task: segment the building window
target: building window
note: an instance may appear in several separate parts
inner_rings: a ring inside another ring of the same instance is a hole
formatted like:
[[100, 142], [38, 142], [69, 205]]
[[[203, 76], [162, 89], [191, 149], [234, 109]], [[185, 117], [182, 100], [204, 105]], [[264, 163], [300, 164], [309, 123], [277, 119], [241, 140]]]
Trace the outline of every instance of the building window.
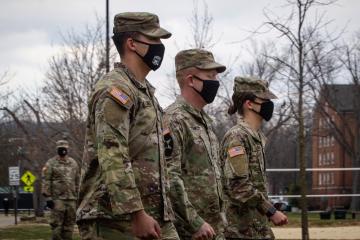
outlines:
[[331, 163], [334, 164], [335, 162], [334, 152], [331, 152]]
[[325, 184], [325, 185], [329, 185], [330, 183], [330, 173], [326, 173], [325, 176], [325, 182], [324, 180]]
[[335, 140], [334, 136], [331, 136], [331, 146], [335, 146]]
[[319, 179], [318, 178], [319, 186], [321, 186], [323, 185], [322, 178], [322, 173], [319, 173], [318, 177]]
[[322, 154], [320, 153], [318, 157], [319, 157], [319, 166], [322, 166]]
[[331, 174], [331, 185], [335, 185], [335, 174], [333, 171]]

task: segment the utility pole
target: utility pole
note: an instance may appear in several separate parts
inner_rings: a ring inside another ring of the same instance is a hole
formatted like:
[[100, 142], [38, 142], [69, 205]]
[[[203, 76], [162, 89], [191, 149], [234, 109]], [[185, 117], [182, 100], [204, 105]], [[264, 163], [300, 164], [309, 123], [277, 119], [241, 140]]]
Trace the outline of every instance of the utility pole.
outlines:
[[109, 0], [106, 0], [106, 72], [109, 72], [110, 67], [109, 60], [109, 54], [110, 48], [109, 43], [110, 45], [109, 40]]

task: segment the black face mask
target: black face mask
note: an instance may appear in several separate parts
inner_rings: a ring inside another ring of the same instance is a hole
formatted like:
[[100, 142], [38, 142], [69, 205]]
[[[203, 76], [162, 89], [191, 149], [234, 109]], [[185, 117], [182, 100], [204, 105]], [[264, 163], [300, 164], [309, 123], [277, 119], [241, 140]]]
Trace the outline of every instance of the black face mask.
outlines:
[[59, 147], [57, 150], [59, 156], [63, 157], [67, 155], [67, 149], [63, 147]]
[[253, 101], [253, 103], [260, 105], [260, 112], [256, 112], [255, 110], [251, 109], [252, 110], [256, 113], [260, 115], [264, 120], [269, 121], [272, 117], [273, 112], [274, 108], [274, 104], [271, 100], [267, 101], [262, 103], [261, 104]]
[[165, 46], [161, 43], [157, 44], [152, 44], [144, 42], [139, 40], [133, 39], [135, 41], [149, 46], [147, 53], [143, 56], [142, 57], [139, 53], [135, 51], [135, 52], [143, 61], [148, 67], [154, 71], [157, 70], [160, 66], [162, 62], [165, 50]]
[[203, 99], [208, 104], [213, 102], [216, 96], [218, 89], [220, 85], [219, 81], [215, 80], [205, 80], [198, 77], [194, 75], [193, 77], [194, 77], [202, 81], [203, 83], [203, 87], [201, 91], [198, 91], [198, 90], [194, 88], [194, 89]]

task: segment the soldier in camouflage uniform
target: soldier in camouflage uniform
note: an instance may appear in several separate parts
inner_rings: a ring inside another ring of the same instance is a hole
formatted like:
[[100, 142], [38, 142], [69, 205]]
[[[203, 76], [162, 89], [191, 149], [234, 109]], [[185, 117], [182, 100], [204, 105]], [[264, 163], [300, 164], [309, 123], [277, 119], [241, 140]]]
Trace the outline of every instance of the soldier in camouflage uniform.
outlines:
[[73, 229], [75, 224], [75, 220], [77, 189], [80, 174], [78, 165], [76, 161], [70, 157], [67, 156], [68, 142], [64, 140], [61, 140], [56, 143], [58, 155], [48, 160], [42, 170], [42, 193], [46, 200], [47, 207], [51, 209], [50, 221], [50, 225], [52, 229], [52, 240], [65, 240], [72, 239]]
[[175, 58], [175, 62], [177, 78], [182, 94], [166, 110], [165, 121], [166, 129], [164, 133], [166, 144], [165, 151], [171, 179], [171, 197], [176, 215], [176, 220], [175, 224], [181, 239], [223, 239], [223, 232], [226, 219], [225, 218], [221, 179], [221, 169], [219, 163], [219, 144], [216, 136], [212, 128], [212, 122], [209, 116], [204, 112], [203, 107], [214, 100], [219, 86], [219, 82], [216, 77], [218, 73], [225, 71], [226, 67], [215, 62], [212, 53], [201, 49], [190, 49], [179, 52]]
[[162, 110], [154, 95], [154, 89], [146, 78], [150, 70], [156, 70], [160, 65], [163, 58], [165, 48], [160, 39], [170, 37], [171, 33], [160, 27], [158, 18], [155, 14], [136, 12], [118, 13], [114, 19], [113, 40], [121, 58], [121, 63], [115, 64], [115, 68], [96, 83], [88, 104], [89, 115], [87, 121], [86, 144], [83, 157], [78, 209], [77, 210], [77, 221], [82, 239], [133, 239], [137, 238], [156, 239], [179, 239], [172, 221], [174, 217], [167, 193], [169, 189], [169, 184], [165, 166], [163, 131], [162, 120]]
[[232, 97], [233, 103], [229, 110], [229, 114], [240, 113], [240, 118], [238, 124], [233, 127], [226, 133], [222, 142], [220, 154], [224, 175], [224, 180], [225, 192], [229, 199], [230, 203], [226, 213], [229, 224], [226, 230], [225, 237], [231, 239], [273, 239], [274, 235], [268, 223], [269, 219], [276, 225], [282, 225], [287, 223], [287, 217], [279, 211], [275, 209], [268, 199], [266, 187], [265, 160], [264, 151], [266, 139], [260, 129], [262, 124], [263, 119], [269, 121], [272, 116], [274, 105], [271, 99], [277, 98], [268, 88], [266, 81], [254, 78], [236, 77], [234, 85], [234, 92]]

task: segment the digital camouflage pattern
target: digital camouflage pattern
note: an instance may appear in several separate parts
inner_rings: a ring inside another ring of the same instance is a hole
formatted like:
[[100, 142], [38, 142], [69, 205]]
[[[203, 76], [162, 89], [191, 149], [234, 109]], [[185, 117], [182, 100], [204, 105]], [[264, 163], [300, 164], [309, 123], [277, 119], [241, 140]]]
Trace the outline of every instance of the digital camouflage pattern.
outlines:
[[234, 95], [240, 95], [245, 92], [249, 93], [253, 93], [256, 97], [264, 99], [276, 99], [277, 97], [273, 92], [269, 90], [268, 85], [269, 85], [267, 81], [254, 77], [244, 77], [237, 76], [234, 80], [234, 86], [233, 91], [234, 89]]
[[86, 142], [82, 164], [82, 170], [79, 197], [79, 203], [77, 211], [77, 222], [94, 219], [101, 220], [130, 221], [130, 214], [143, 209], [162, 225], [174, 218], [170, 202], [166, 195], [169, 190], [169, 183], [165, 168], [163, 131], [162, 126], [162, 111], [154, 95], [154, 89], [146, 79], [144, 83], [138, 82], [133, 75], [124, 65], [119, 63], [95, 85], [95, 88], [89, 99], [89, 113], [87, 121]]
[[76, 203], [77, 195], [77, 190], [79, 179], [79, 167], [75, 160], [70, 157], [66, 156], [63, 158], [56, 156], [47, 161], [42, 171], [42, 194], [49, 200], [54, 200], [54, 209], [51, 210], [49, 222], [52, 229], [52, 240], [65, 240], [72, 239], [73, 230], [75, 222]]
[[166, 128], [165, 133], [167, 163], [169, 170], [171, 182], [171, 199], [175, 209], [176, 217], [175, 225], [181, 238], [184, 239], [190, 239], [192, 234], [196, 232], [206, 220], [214, 229], [217, 234], [216, 239], [223, 239], [222, 235], [225, 223], [224, 205], [221, 178], [221, 170], [219, 164], [219, 144], [217, 138], [212, 129], [211, 120], [205, 112], [197, 110], [189, 104], [180, 96], [166, 109], [165, 122]]
[[[126, 221], [122, 221], [102, 220], [101, 221], [95, 220], [91, 220], [82, 225], [82, 221], [78, 225], [82, 240], [101, 240], [105, 239], [124, 240], [133, 240], [139, 238], [134, 238], [131, 234], [131, 226], [130, 222]], [[174, 224], [171, 222], [165, 222], [161, 227], [161, 240], [178, 240], [179, 238], [176, 231]]]
[[228, 238], [249, 239], [273, 239], [274, 237], [266, 216], [266, 212], [273, 207], [268, 199], [266, 187], [267, 186], [265, 168], [265, 161], [264, 150], [266, 141], [264, 136], [261, 131], [257, 132], [253, 130], [242, 118], [239, 123], [233, 127], [226, 133], [222, 142], [220, 153], [221, 161], [224, 173], [224, 188], [230, 202], [226, 212], [227, 218], [229, 224], [224, 235]]
[[115, 15], [114, 19], [114, 23], [113, 32], [114, 34], [126, 32], [139, 32], [151, 38], [171, 38], [171, 33], [164, 29], [160, 27], [159, 23], [159, 19], [157, 15], [151, 13], [145, 12], [126, 12]]
[[42, 193], [46, 198], [50, 198], [53, 200], [77, 200], [77, 188], [79, 180], [79, 168], [77, 162], [73, 159], [71, 157], [65, 156], [65, 158], [60, 158], [59, 156], [55, 156], [47, 161], [45, 165], [42, 170]]
[[54, 200], [54, 209], [51, 210], [50, 216], [49, 223], [52, 229], [52, 240], [72, 240], [72, 237], [75, 223], [76, 215], [76, 200]]
[[187, 68], [194, 67], [203, 70], [210, 70], [215, 69], [219, 73], [223, 72], [227, 69], [226, 68], [225, 66], [216, 62], [215, 61], [212, 53], [203, 49], [189, 49], [181, 51], [175, 56], [175, 64], [176, 70], [177, 72]]

